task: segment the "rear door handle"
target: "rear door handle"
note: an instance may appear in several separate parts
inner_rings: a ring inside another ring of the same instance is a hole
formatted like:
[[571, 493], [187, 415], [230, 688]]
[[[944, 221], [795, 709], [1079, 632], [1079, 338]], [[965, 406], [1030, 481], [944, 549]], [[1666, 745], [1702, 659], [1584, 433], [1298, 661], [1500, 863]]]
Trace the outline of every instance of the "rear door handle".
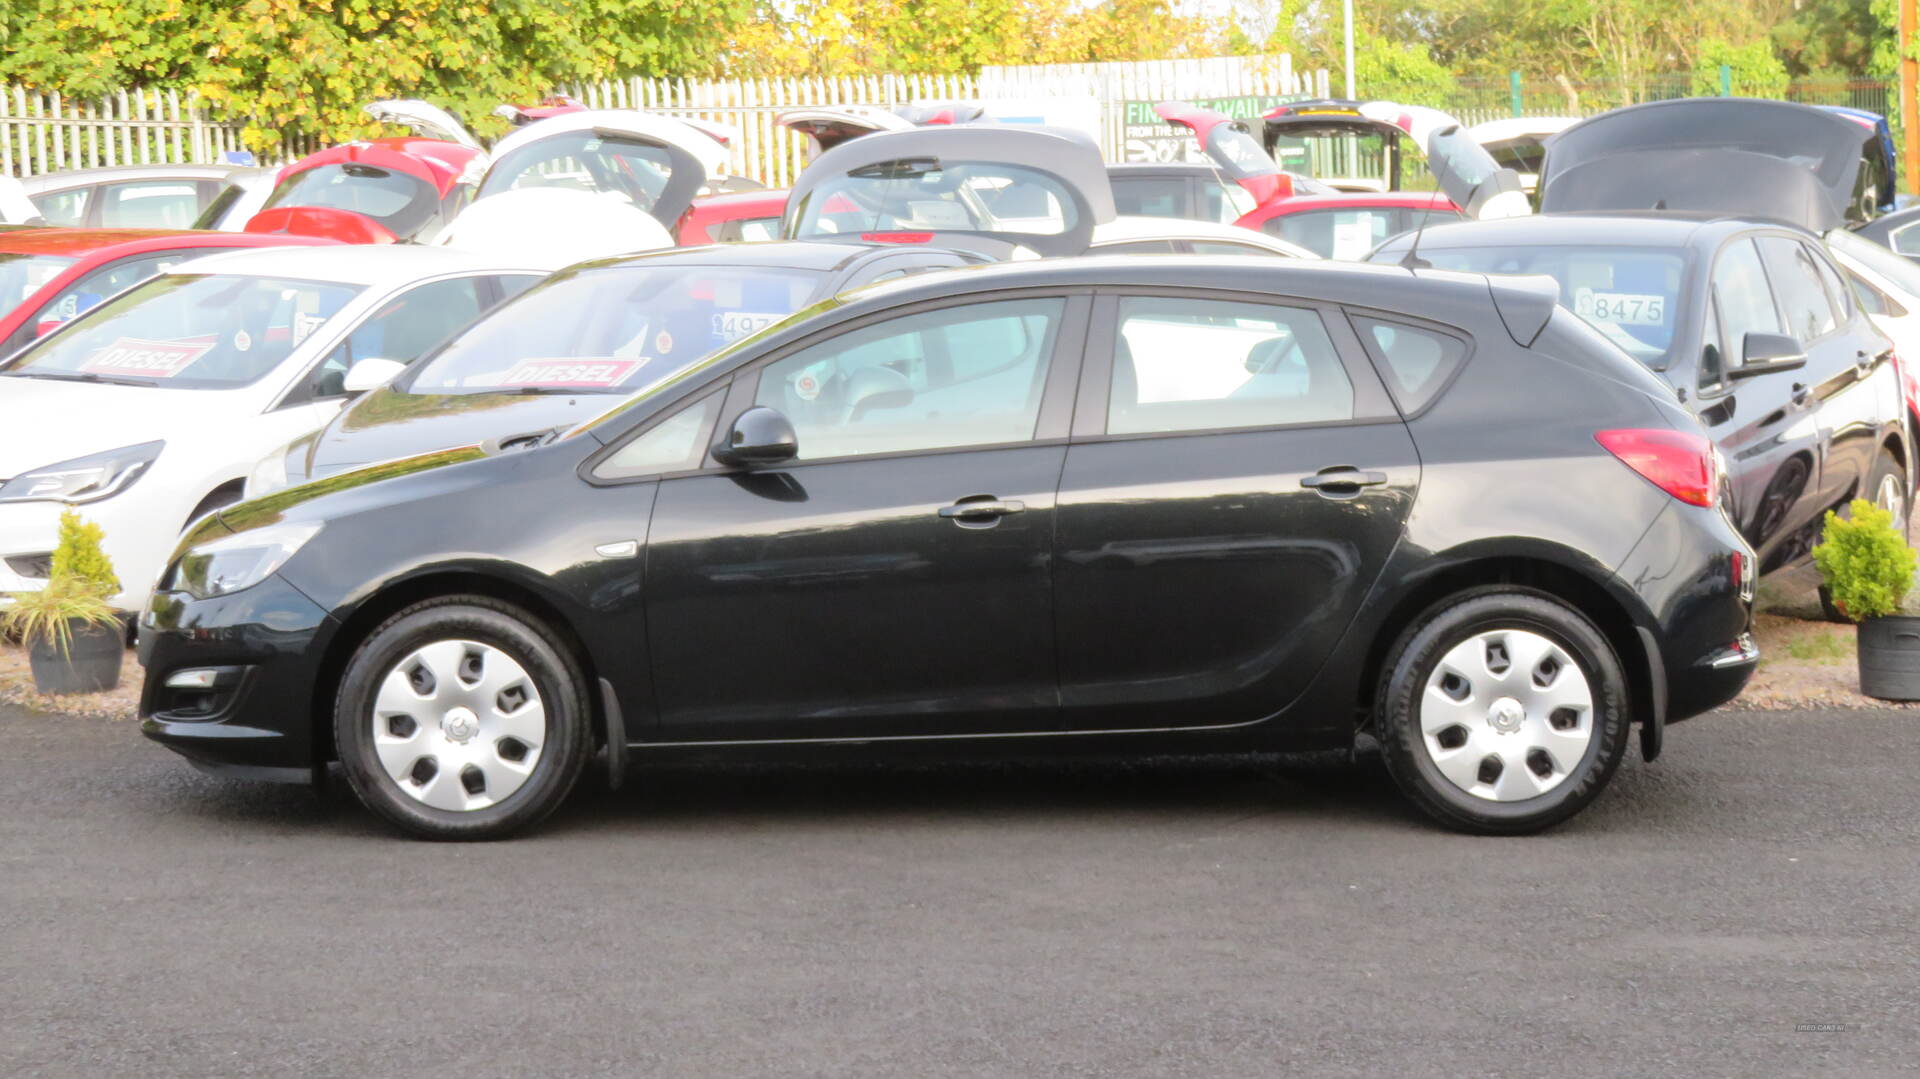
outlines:
[[1794, 405], [1802, 405], [1806, 403], [1812, 394], [1810, 388], [1804, 383], [1792, 383], [1790, 399]]
[[1026, 508], [1023, 501], [984, 499], [976, 501], [964, 501], [940, 508], [937, 512], [939, 516], [964, 522], [996, 519], [1001, 517], [1024, 512]]
[[1313, 475], [1302, 478], [1300, 482], [1301, 487], [1326, 491], [1355, 490], [1365, 487], [1383, 485], [1389, 480], [1385, 473], [1376, 471], [1365, 471], [1347, 467], [1325, 469]]

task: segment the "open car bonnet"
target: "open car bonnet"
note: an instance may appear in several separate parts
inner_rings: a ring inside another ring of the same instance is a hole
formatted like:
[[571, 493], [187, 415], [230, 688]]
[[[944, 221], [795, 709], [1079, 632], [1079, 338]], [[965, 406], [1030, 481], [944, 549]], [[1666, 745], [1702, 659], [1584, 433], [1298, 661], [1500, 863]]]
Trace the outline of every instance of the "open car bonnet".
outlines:
[[1096, 227], [1116, 217], [1113, 196], [1100, 150], [1090, 138], [1076, 131], [1029, 125], [963, 124], [876, 133], [846, 142], [820, 156], [802, 172], [789, 198], [782, 236], [792, 239], [944, 244], [988, 249], [984, 244], [1027, 248], [1047, 257], [1084, 253]]
[[720, 137], [674, 118], [632, 110], [582, 110], [568, 112], [516, 130], [495, 144], [491, 162], [479, 184], [475, 203], [449, 227], [456, 231], [468, 213], [499, 194], [532, 190], [559, 190], [600, 195], [638, 209], [669, 228], [685, 213], [709, 177], [724, 173], [731, 152]]
[[404, 126], [425, 137], [447, 141], [476, 150], [482, 150], [482, 145], [459, 120], [441, 108], [416, 99], [388, 99], [374, 102], [365, 106], [363, 111], [379, 122]]
[[845, 106], [817, 106], [784, 111], [775, 117], [776, 124], [807, 137], [809, 161], [851, 139], [881, 131], [908, 130], [916, 125], [887, 110], [870, 106], [849, 105]]
[[1513, 169], [1501, 167], [1487, 150], [1453, 116], [1436, 109], [1378, 101], [1361, 105], [1363, 115], [1403, 132], [1425, 151], [1427, 166], [1442, 192], [1471, 220], [1526, 216], [1533, 212], [1519, 174]]
[[1709, 98], [1657, 102], [1612, 110], [1570, 126], [1549, 142], [1540, 180], [1541, 210], [1551, 212], [1661, 209], [1718, 212], [1782, 219], [1819, 233], [1865, 218], [1879, 201], [1876, 133], [1853, 121], [1817, 107], [1757, 99]]
[[1155, 112], [1171, 124], [1191, 130], [1201, 149], [1225, 177], [1236, 182], [1255, 199], [1256, 208], [1295, 195], [1294, 184], [1251, 133], [1245, 123], [1219, 112], [1180, 101], [1168, 101], [1155, 105]]

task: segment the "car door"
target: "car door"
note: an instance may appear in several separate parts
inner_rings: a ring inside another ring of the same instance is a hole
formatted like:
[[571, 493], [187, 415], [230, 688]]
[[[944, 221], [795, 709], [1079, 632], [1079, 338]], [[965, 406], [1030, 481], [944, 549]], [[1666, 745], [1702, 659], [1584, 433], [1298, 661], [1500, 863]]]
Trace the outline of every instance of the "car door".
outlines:
[[1063, 705], [1071, 729], [1125, 729], [1249, 722], [1274, 714], [1300, 693], [1331, 654], [1397, 542], [1420, 475], [1414, 445], [1350, 325], [1336, 307], [1277, 298], [1171, 291], [1102, 295], [1095, 313], [1057, 509], [1055, 590]]
[[95, 185], [86, 185], [37, 194], [30, 196], [32, 203], [47, 225], [54, 227], [82, 227], [88, 224], [89, 206], [97, 189]]
[[645, 633], [662, 739], [667, 741], [960, 735], [1058, 729], [1052, 591], [1053, 509], [1088, 302], [1084, 295], [1030, 294], [895, 312], [791, 351], [736, 377], [721, 425], [756, 404], [788, 415], [798, 435], [799, 455], [786, 464], [751, 471], [716, 469], [661, 480], [646, 542]]
[[[1789, 334], [1801, 342], [1807, 352], [1807, 380], [1813, 388], [1824, 455], [1818, 486], [1818, 510], [1831, 506], [1864, 489], [1878, 453], [1882, 428], [1897, 413], [1884, 406], [1875, 371], [1892, 369], [1887, 344], [1871, 328], [1859, 325], [1850, 292], [1836, 299], [1837, 273], [1830, 286], [1826, 278], [1832, 271], [1824, 255], [1799, 237], [1771, 233], [1758, 239]], [[1892, 386], [1891, 374], [1880, 382]]]
[[89, 214], [90, 223], [98, 227], [115, 228], [152, 228], [185, 229], [192, 225], [206, 202], [212, 199], [217, 184], [213, 181], [168, 178], [102, 184], [94, 195]]
[[1734, 519], [1759, 556], [1763, 573], [1798, 554], [1783, 544], [1816, 513], [1822, 458], [1814, 371], [1803, 369], [1741, 375], [1744, 342], [1748, 334], [1782, 334], [1787, 329], [1754, 235], [1745, 233], [1724, 244], [1714, 256], [1710, 271], [1701, 353], [1698, 363], [1696, 411], [1727, 460]]

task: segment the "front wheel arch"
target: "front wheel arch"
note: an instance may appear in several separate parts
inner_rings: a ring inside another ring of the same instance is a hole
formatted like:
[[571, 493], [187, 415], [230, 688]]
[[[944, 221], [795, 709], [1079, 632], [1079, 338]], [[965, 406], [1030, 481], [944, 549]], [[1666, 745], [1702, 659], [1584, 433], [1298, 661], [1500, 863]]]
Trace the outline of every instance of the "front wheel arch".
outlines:
[[[474, 572], [449, 570], [420, 575], [400, 581], [362, 601], [347, 617], [328, 643], [317, 673], [310, 716], [312, 762], [317, 768], [339, 758], [333, 735], [333, 699], [351, 656], [373, 631], [395, 613], [424, 600], [457, 595], [478, 595], [511, 604], [539, 619], [561, 639], [591, 687], [598, 686], [601, 677], [579, 632], [556, 605], [535, 590], [503, 578]], [[606, 741], [607, 717], [597, 692], [591, 698], [592, 735], [600, 745]]]

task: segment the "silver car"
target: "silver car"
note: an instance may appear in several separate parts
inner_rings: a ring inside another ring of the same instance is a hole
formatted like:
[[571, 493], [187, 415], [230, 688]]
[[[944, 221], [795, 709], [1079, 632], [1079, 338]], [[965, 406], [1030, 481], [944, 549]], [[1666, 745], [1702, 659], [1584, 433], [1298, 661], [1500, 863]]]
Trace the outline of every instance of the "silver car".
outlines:
[[249, 174], [271, 171], [234, 165], [153, 164], [64, 171], [23, 178], [19, 183], [47, 225], [78, 227], [160, 228], [216, 227], [235, 232], [243, 227], [251, 211], [231, 222], [212, 226], [199, 224], [203, 215], [216, 201], [233, 202], [224, 196], [247, 180]]

